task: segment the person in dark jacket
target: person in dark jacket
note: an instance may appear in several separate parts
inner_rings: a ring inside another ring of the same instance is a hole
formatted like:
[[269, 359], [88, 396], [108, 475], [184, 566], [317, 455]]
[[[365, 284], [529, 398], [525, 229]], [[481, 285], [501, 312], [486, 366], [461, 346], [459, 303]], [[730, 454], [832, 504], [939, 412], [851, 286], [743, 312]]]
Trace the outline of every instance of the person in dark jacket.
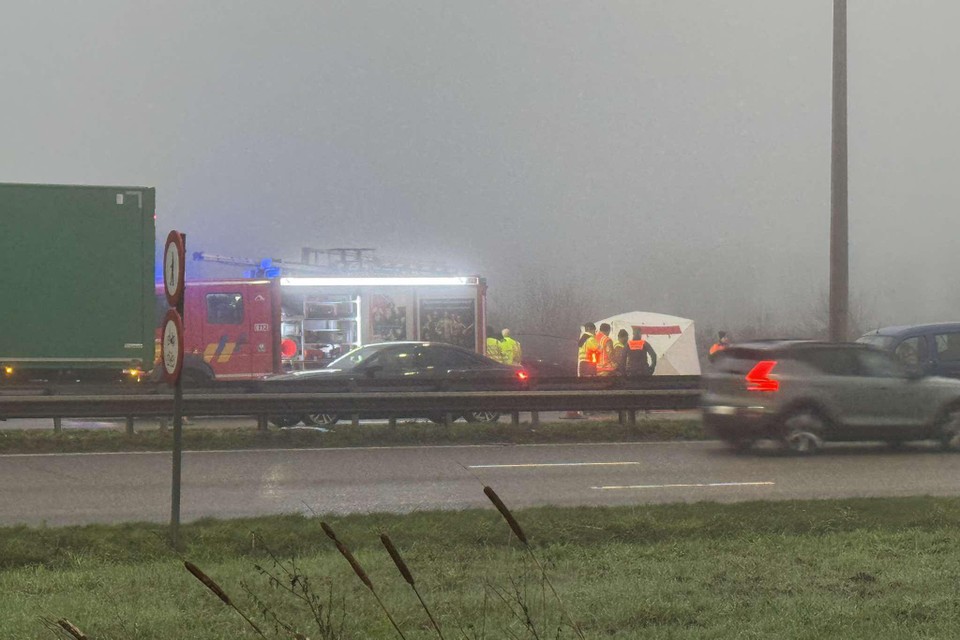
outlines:
[[[642, 335], [640, 327], [633, 327], [633, 340], [628, 341], [624, 354], [625, 365], [622, 371], [628, 377], [643, 377], [653, 375], [657, 365], [657, 354], [648, 341], [642, 339]], [[621, 330], [621, 334], [626, 338], [626, 330]]]

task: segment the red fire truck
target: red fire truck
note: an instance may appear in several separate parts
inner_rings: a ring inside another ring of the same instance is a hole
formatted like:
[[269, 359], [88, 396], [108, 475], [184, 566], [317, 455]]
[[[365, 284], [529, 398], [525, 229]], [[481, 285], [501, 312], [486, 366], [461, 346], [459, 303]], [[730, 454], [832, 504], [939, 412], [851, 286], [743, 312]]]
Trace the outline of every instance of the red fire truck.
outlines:
[[352, 349], [368, 343], [410, 340], [438, 341], [455, 344], [485, 353], [486, 280], [477, 276], [400, 277], [396, 276], [368, 277], [340, 276], [336, 277], [281, 277], [266, 279], [193, 281], [187, 284], [185, 296], [185, 377], [194, 381], [253, 379], [272, 373], [302, 369], [319, 368]]

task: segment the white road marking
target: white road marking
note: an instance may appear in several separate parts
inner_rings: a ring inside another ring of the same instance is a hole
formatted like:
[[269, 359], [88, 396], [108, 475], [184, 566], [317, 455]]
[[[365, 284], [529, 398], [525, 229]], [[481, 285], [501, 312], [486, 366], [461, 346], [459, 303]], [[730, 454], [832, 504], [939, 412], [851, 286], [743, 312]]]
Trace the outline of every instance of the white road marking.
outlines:
[[494, 464], [472, 465], [467, 467], [471, 469], [517, 468], [567, 467], [608, 466], [619, 466], [638, 465], [642, 463], [636, 461], [624, 461], [620, 462], [576, 462], [554, 463], [533, 463], [511, 464]]
[[765, 481], [760, 482], [729, 482], [707, 483], [688, 483], [666, 484], [640, 485], [624, 485], [596, 486], [590, 487], [595, 490], [632, 490], [652, 489], [671, 488], [693, 488], [716, 487], [764, 486], [770, 486], [775, 485], [775, 482]]

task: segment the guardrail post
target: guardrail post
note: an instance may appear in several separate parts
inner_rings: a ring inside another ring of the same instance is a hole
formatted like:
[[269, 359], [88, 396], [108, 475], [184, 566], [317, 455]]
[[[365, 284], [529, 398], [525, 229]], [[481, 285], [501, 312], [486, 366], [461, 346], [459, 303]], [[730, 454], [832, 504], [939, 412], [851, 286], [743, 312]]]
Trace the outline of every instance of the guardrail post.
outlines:
[[263, 415], [257, 415], [257, 430], [262, 432], [268, 431], [268, 421], [267, 416]]
[[352, 414], [352, 425], [355, 426], [359, 426], [360, 424], [360, 415], [359, 413], [356, 413]]
[[623, 425], [625, 424], [626, 420], [625, 413], [622, 409], [617, 412], [618, 414], [618, 424]]
[[444, 415], [443, 421], [444, 425], [449, 427], [453, 424], [454, 420], [453, 414], [449, 412], [445, 412]]
[[134, 435], [134, 416], [128, 416], [125, 420], [126, 433], [129, 437]]
[[532, 411], [531, 414], [531, 425], [534, 426], [538, 426], [540, 423], [539, 411]]
[[511, 425], [514, 426], [519, 426], [520, 422], [520, 413], [518, 412], [512, 412], [511, 415]]
[[54, 417], [53, 419], [54, 427], [54, 432], [59, 434], [62, 430], [62, 418], [58, 417]]
[[391, 415], [388, 420], [389, 427], [392, 428], [396, 428], [397, 424], [397, 420], [396, 416]]
[[628, 425], [632, 426], [636, 426], [636, 415], [637, 411], [632, 409], [627, 412], [627, 417]]

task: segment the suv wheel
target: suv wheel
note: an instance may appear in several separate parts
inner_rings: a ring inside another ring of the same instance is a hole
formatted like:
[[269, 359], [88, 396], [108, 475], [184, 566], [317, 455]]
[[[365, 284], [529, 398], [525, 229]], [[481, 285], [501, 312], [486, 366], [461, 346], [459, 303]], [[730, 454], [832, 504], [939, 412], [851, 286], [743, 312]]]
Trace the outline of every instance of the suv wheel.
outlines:
[[823, 445], [822, 435], [825, 428], [823, 419], [811, 411], [803, 411], [790, 415], [784, 422], [782, 441], [786, 449], [792, 453], [803, 455], [809, 455], [817, 452]]
[[939, 427], [937, 436], [944, 450], [952, 451], [956, 451], [960, 450], [960, 408], [952, 408], [945, 416], [942, 420]]

